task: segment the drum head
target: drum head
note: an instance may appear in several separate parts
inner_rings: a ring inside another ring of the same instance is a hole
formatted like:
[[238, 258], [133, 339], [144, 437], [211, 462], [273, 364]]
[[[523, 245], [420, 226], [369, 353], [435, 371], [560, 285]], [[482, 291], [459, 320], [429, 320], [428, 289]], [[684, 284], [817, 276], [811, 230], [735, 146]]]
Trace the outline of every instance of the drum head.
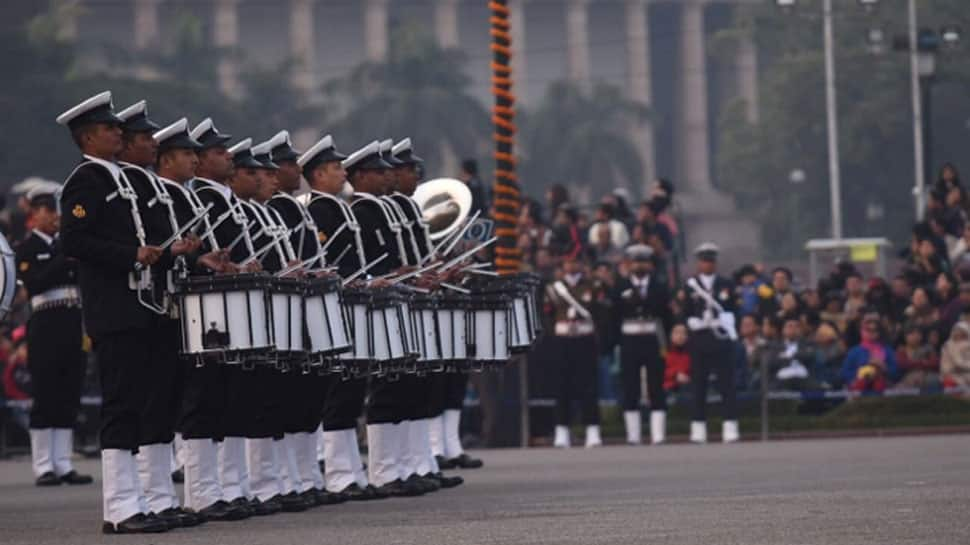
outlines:
[[11, 309], [13, 300], [16, 292], [16, 277], [15, 254], [4, 237], [0, 235], [0, 264], [0, 289], [2, 289], [2, 293], [0, 293], [0, 319], [4, 318]]

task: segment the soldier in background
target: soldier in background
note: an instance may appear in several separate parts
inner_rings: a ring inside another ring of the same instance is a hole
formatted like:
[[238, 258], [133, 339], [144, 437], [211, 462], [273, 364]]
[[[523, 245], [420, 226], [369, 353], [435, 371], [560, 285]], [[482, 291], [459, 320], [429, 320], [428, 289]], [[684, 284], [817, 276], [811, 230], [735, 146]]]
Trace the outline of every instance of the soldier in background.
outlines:
[[32, 379], [33, 401], [30, 413], [31, 455], [37, 486], [54, 486], [62, 484], [88, 484], [94, 481], [91, 476], [79, 474], [72, 468], [73, 430], [78, 414], [86, 360], [82, 347], [83, 333], [80, 294], [77, 284], [77, 262], [63, 254], [58, 236], [60, 218], [54, 193], [43, 190], [28, 193], [30, 223], [34, 227], [17, 249], [18, 277], [26, 288], [32, 313], [27, 328], [27, 365]]

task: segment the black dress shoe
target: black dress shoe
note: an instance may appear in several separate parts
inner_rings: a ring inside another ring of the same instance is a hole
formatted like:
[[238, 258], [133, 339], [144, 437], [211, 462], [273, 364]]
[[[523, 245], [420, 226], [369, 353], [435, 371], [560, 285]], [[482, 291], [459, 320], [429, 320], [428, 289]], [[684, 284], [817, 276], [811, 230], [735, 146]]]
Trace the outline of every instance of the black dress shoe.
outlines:
[[321, 505], [318, 498], [317, 491], [311, 488], [303, 492], [298, 494], [304, 501], [308, 508], [314, 508]]
[[93, 477], [89, 475], [80, 474], [73, 470], [59, 477], [62, 482], [70, 485], [84, 485], [93, 483]]
[[170, 529], [182, 527], [193, 527], [205, 522], [205, 519], [200, 516], [196, 513], [184, 510], [180, 507], [176, 507], [160, 511], [156, 516], [169, 524]]
[[250, 509], [254, 517], [255, 516], [267, 516], [282, 512], [282, 506], [278, 500], [274, 497], [264, 502], [256, 498], [250, 501]]
[[464, 479], [459, 476], [446, 476], [439, 472], [433, 475], [433, 477], [443, 489], [452, 488], [456, 487], [464, 483]]
[[343, 503], [349, 500], [342, 493], [333, 493], [326, 490], [316, 490], [317, 500], [318, 505], [333, 505]]
[[446, 469], [454, 469], [456, 466], [453, 459], [447, 459], [444, 457], [436, 454], [435, 458], [439, 469], [445, 470]]
[[231, 508], [245, 513], [245, 517], [242, 518], [247, 518], [253, 515], [250, 502], [247, 498], [243, 497], [239, 497], [229, 502]]
[[243, 510], [233, 506], [224, 500], [220, 500], [196, 513], [201, 516], [206, 521], [217, 521], [215, 522], [241, 520], [249, 517], [252, 513], [248, 510]]
[[[464, 453], [459, 456], [450, 460], [453, 465], [453, 467], [463, 469], [475, 469], [482, 468], [484, 464], [481, 459], [472, 458], [465, 453]], [[447, 469], [446, 467], [441, 469]]]
[[391, 497], [414, 497], [423, 495], [425, 493], [416, 485], [408, 483], [399, 479], [398, 479], [377, 487], [377, 490]]
[[62, 484], [62, 480], [56, 476], [55, 472], [48, 471], [38, 477], [35, 481], [35, 486], [57, 486]]
[[373, 500], [386, 499], [388, 496], [379, 491], [371, 485], [362, 488], [355, 483], [353, 483], [342, 490], [339, 494], [347, 499], [347, 501], [369, 501]]
[[309, 507], [304, 498], [295, 492], [291, 492], [287, 494], [274, 496], [280, 503], [284, 512], [299, 512], [306, 511]]
[[147, 533], [161, 533], [169, 530], [169, 524], [157, 516], [146, 515], [141, 512], [118, 523], [103, 522], [102, 531], [105, 534], [124, 534]]
[[184, 472], [181, 468], [176, 470], [171, 473], [172, 482], [176, 484], [180, 484], [184, 483]]
[[406, 481], [408, 483], [418, 487], [424, 491], [424, 493], [431, 493], [440, 490], [440, 485], [435, 481], [427, 476], [421, 476], [413, 473]]

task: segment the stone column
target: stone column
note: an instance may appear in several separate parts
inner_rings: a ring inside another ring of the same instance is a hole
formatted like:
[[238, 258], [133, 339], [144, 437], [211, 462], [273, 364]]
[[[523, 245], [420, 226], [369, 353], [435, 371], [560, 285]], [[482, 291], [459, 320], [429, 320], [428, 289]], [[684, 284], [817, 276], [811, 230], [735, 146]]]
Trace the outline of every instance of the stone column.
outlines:
[[436, 37], [438, 45], [443, 48], [454, 48], [459, 45], [458, 6], [458, 0], [437, 0], [434, 7], [434, 20]]
[[238, 0], [216, 0], [215, 7], [214, 36], [214, 45], [221, 50], [221, 57], [217, 69], [218, 78], [220, 90], [226, 95], [233, 98], [238, 98], [241, 94], [241, 89], [238, 77], [237, 48], [239, 43], [238, 36]]
[[385, 60], [388, 52], [388, 17], [387, 0], [364, 0], [364, 33], [366, 60], [374, 62], [380, 62]]
[[[652, 103], [652, 85], [650, 55], [650, 41], [647, 0], [626, 0], [625, 9], [627, 52], [627, 92], [630, 99], [639, 104], [649, 107]], [[631, 133], [638, 150], [643, 167], [643, 194], [646, 195], [652, 182], [656, 177], [654, 132], [650, 119], [642, 122], [632, 121]]]
[[526, 0], [509, 0], [508, 5], [510, 11], [509, 20], [512, 37], [512, 53], [511, 64], [514, 81], [514, 92], [519, 103], [528, 104], [528, 81], [527, 64], [525, 56], [526, 39], [525, 41], [526, 29], [525, 6]]
[[158, 8], [161, 0], [135, 0], [134, 5], [134, 36], [135, 48], [141, 51], [157, 45], [159, 37]]
[[753, 40], [749, 34], [745, 34], [738, 41], [735, 64], [737, 73], [738, 93], [745, 103], [746, 120], [753, 125], [758, 123], [760, 118], [760, 108], [758, 66], [758, 59], [757, 50]]
[[314, 0], [291, 0], [290, 21], [290, 53], [295, 62], [293, 67], [292, 82], [295, 87], [307, 93], [315, 92], [316, 82], [316, 52], [314, 36]]
[[588, 30], [588, 19], [587, 8], [588, 0], [567, 0], [566, 7], [567, 73], [569, 79], [583, 89], [588, 89], [590, 81], [590, 60]]
[[679, 159], [679, 178], [690, 193], [708, 193], [712, 191], [710, 172], [710, 153], [708, 127], [707, 76], [704, 18], [704, 0], [685, 0], [682, 5], [681, 20], [681, 99], [678, 155]]

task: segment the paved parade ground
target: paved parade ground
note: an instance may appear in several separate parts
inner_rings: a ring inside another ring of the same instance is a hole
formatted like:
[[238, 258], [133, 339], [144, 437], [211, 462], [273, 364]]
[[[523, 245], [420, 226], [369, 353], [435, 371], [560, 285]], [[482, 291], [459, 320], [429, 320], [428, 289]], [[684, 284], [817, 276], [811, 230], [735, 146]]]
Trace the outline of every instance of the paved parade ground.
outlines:
[[[419, 498], [348, 504], [233, 523], [210, 523], [202, 527], [153, 536], [101, 536], [99, 486], [41, 489], [32, 486], [27, 459], [0, 462], [0, 544], [166, 543], [255, 545], [260, 544], [436, 545], [479, 544], [748, 544], [970, 544], [970, 435], [874, 439], [792, 441], [721, 446], [608, 447], [590, 451], [578, 448], [563, 452], [549, 449], [482, 451], [486, 469], [464, 472], [466, 486]], [[77, 469], [98, 474], [96, 461], [81, 461]]]

